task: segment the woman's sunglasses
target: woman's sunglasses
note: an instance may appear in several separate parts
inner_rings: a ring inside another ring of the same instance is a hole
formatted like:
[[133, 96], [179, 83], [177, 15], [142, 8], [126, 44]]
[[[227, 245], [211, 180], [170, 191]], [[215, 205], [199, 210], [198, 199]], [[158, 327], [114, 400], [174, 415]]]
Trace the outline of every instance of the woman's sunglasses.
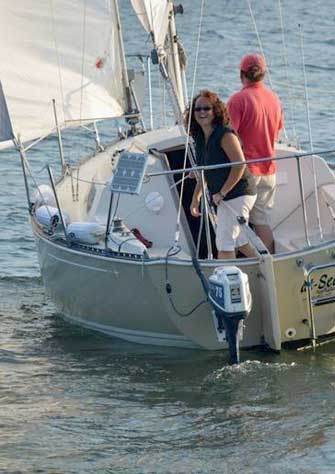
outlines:
[[199, 112], [203, 111], [207, 112], [213, 109], [211, 108], [213, 107], [206, 106], [202, 106], [204, 107], [198, 106], [200, 107], [194, 107], [194, 112]]

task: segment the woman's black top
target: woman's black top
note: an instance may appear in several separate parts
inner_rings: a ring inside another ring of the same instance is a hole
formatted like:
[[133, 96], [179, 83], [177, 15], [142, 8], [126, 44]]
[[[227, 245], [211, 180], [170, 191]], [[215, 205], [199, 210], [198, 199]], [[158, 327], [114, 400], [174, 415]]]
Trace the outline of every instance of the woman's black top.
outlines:
[[[200, 166], [230, 163], [230, 161], [227, 155], [221, 146], [221, 140], [225, 133], [236, 133], [230, 128], [219, 125], [215, 127], [206, 144], [204, 135], [201, 129], [195, 138], [197, 163]], [[245, 195], [256, 195], [256, 187], [253, 179], [246, 167], [243, 177], [238, 182], [227, 194], [224, 198], [224, 200], [230, 200]], [[208, 189], [212, 195], [218, 193], [227, 179], [231, 170], [231, 167], [225, 167], [223, 168], [208, 170], [204, 171]]]

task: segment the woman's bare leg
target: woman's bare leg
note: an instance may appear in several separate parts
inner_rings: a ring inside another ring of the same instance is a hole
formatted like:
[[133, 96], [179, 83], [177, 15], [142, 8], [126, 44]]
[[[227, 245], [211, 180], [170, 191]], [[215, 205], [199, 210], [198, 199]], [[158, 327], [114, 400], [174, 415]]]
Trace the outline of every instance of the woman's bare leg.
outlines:
[[235, 253], [235, 251], [218, 251], [218, 259], [234, 259], [236, 258]]
[[240, 246], [238, 250], [247, 258], [256, 257], [256, 254], [254, 249], [248, 242], [246, 245]]

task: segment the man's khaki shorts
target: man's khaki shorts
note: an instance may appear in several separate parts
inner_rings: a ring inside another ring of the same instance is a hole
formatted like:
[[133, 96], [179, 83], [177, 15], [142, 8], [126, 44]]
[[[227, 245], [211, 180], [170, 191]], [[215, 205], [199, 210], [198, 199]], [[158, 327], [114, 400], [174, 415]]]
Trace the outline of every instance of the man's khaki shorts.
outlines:
[[254, 176], [254, 180], [257, 188], [257, 198], [255, 204], [252, 209], [250, 213], [249, 220], [251, 224], [258, 225], [271, 225], [271, 215], [274, 203], [275, 192], [276, 184], [276, 177], [275, 173], [270, 175], [260, 176]]

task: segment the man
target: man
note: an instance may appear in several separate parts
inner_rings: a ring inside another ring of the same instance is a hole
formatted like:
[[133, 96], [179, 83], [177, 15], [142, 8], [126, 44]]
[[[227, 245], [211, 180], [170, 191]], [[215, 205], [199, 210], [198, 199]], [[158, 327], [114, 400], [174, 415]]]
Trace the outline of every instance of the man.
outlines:
[[242, 58], [240, 65], [240, 76], [243, 87], [240, 91], [232, 95], [227, 104], [232, 126], [238, 134], [242, 142], [244, 152], [250, 172], [254, 175], [257, 188], [257, 200], [250, 214], [250, 221], [254, 226], [256, 234], [259, 236], [271, 253], [275, 251], [272, 231], [270, 225], [270, 215], [274, 202], [276, 179], [276, 163], [270, 160], [262, 163], [252, 163], [254, 159], [266, 158], [275, 156], [275, 142], [283, 125], [283, 119], [281, 103], [276, 94], [265, 87], [263, 83], [267, 67], [264, 58], [257, 54], [248, 54]]

